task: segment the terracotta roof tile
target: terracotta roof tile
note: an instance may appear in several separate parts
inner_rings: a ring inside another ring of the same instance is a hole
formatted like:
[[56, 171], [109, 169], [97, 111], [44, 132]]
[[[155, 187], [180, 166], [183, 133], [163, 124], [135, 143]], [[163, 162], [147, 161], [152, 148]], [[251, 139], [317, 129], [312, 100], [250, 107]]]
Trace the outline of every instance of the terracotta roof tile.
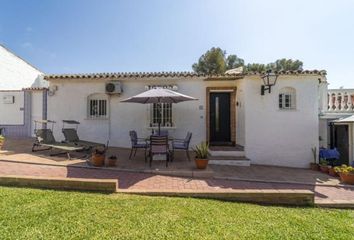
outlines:
[[49, 88], [43, 87], [30, 87], [26, 88], [22, 88], [22, 90], [46, 90]]
[[[261, 75], [266, 72], [258, 72], [236, 73], [214, 74], [213, 75], [194, 73], [196, 72], [189, 72], [183, 71], [185, 72], [127, 72], [105, 73], [94, 73], [72, 74], [49, 74], [44, 76], [44, 79], [48, 80], [55, 79], [74, 79], [97, 78], [146, 78], [163, 77], [167, 78], [167, 77], [171, 78], [175, 77], [188, 78], [194, 77], [217, 78], [241, 78], [246, 75]], [[296, 71], [279, 71], [274, 73], [282, 75], [298, 75], [300, 74], [319, 75], [323, 76], [327, 74], [325, 70], [298, 70]]]

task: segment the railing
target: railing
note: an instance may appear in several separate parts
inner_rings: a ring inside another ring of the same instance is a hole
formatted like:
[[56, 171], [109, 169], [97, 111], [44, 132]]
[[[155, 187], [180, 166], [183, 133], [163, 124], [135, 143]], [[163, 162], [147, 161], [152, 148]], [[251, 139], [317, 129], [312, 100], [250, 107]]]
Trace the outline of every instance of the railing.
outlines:
[[328, 107], [327, 111], [330, 112], [337, 112], [341, 113], [348, 112], [354, 112], [354, 89], [329, 89], [328, 92]]

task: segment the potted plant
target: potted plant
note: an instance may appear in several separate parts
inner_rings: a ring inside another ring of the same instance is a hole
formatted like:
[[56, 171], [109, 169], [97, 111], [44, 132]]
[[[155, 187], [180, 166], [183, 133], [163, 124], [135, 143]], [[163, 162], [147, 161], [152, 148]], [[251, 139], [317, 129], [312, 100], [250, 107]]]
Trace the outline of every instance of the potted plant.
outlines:
[[198, 145], [191, 149], [194, 151], [195, 155], [195, 161], [197, 169], [206, 169], [209, 160], [208, 159], [208, 150], [209, 146], [206, 142], [202, 142]]
[[322, 158], [320, 161], [319, 165], [320, 169], [320, 171], [324, 173], [328, 173], [328, 162], [327, 160]]
[[93, 150], [92, 155], [91, 162], [93, 166], [100, 167], [104, 165], [105, 157], [105, 155], [106, 149], [102, 147], [98, 147]]
[[117, 164], [117, 157], [115, 155], [111, 155], [108, 159], [108, 165], [107, 163], [108, 167], [115, 167]]
[[340, 177], [342, 182], [349, 184], [353, 184], [354, 186], [354, 167], [349, 166], [345, 165], [342, 165], [342, 166], [334, 168], [335, 172], [337, 172], [338, 173]]
[[312, 150], [313, 156], [313, 161], [314, 162], [310, 163], [310, 169], [316, 171], [320, 170], [319, 169], [319, 165], [316, 163], [317, 157], [317, 149], [318, 148], [314, 147], [310, 150]]
[[5, 137], [2, 135], [0, 135], [0, 150], [1, 150], [3, 145], [5, 141]]
[[328, 166], [328, 172], [330, 176], [337, 177], [338, 175], [334, 169], [336, 169], [334, 167], [330, 166]]

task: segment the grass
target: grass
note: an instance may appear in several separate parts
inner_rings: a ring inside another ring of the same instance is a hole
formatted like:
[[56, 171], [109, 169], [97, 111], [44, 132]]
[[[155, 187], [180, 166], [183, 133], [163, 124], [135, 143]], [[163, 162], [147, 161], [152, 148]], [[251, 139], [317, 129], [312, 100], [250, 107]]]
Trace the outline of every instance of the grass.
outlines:
[[265, 206], [200, 199], [184, 198], [153, 197], [116, 194], [108, 195], [96, 193], [68, 192], [19, 188], [0, 187], [0, 239], [354, 239], [354, 212], [350, 210], [341, 210], [310, 208], [296, 208]]

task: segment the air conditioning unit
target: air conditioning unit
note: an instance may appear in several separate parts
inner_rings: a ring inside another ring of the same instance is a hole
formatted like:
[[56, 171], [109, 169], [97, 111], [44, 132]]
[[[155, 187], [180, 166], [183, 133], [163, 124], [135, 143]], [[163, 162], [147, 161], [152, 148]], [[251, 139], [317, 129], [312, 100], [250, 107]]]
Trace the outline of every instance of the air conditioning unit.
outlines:
[[106, 82], [105, 89], [106, 93], [109, 94], [121, 94], [123, 92], [121, 82], [117, 81], [112, 81], [107, 83]]

